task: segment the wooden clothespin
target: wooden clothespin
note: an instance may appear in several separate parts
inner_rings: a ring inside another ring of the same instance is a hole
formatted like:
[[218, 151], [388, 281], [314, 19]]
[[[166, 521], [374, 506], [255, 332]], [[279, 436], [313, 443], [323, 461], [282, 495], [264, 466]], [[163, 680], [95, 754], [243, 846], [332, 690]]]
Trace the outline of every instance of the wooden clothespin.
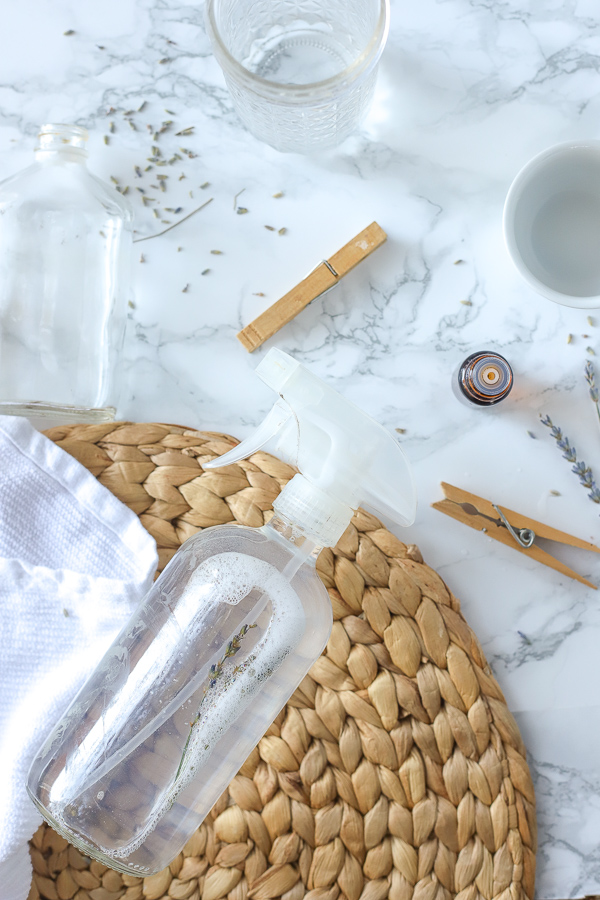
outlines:
[[327, 260], [322, 260], [312, 272], [297, 285], [238, 333], [237, 337], [249, 352], [253, 352], [291, 320], [313, 300], [332, 288], [341, 278], [386, 241], [387, 235], [377, 223], [373, 222]]
[[434, 508], [475, 529], [486, 533], [490, 537], [531, 557], [565, 575], [597, 590], [596, 586], [542, 549], [535, 542], [537, 537], [575, 547], [600, 553], [599, 547], [536, 521], [514, 511], [499, 506], [468, 492], [446, 483], [441, 483], [446, 499], [432, 504]]

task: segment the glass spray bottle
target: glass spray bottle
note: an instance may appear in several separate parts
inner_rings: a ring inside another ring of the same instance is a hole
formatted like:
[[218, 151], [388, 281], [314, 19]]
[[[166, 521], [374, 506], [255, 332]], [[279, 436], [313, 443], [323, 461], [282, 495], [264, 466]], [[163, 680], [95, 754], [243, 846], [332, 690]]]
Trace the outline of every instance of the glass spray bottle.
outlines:
[[145, 876], [166, 867], [197, 828], [322, 651], [332, 628], [330, 599], [314, 568], [319, 549], [337, 544], [358, 505], [365, 504], [404, 525], [414, 518], [415, 499], [411, 473], [398, 444], [385, 429], [282, 351], [272, 349], [256, 371], [280, 398], [253, 436], [204, 468], [226, 465], [244, 459], [274, 439], [276, 452], [300, 470], [275, 500], [273, 519], [261, 529], [224, 525], [205, 530], [185, 541], [38, 753], [29, 773], [28, 790], [38, 809], [55, 828], [86, 853], [123, 872]]

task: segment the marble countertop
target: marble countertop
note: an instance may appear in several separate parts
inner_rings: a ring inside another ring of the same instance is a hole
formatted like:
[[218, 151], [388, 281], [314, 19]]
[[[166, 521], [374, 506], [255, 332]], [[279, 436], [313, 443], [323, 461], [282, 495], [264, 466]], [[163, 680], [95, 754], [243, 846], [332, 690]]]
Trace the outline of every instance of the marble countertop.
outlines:
[[[136, 247], [135, 296], [130, 310], [119, 418], [173, 422], [246, 436], [266, 412], [272, 398], [251, 371], [273, 343], [286, 350], [398, 434], [415, 470], [420, 502], [416, 523], [399, 535], [417, 544], [461, 600], [526, 739], [536, 786], [539, 818], [538, 896], [547, 900], [600, 892], [600, 762], [595, 750], [600, 733], [596, 654], [600, 627], [600, 595], [431, 510], [444, 480], [596, 543], [600, 542], [600, 507], [591, 503], [538, 417], [546, 413], [563, 428], [583, 459], [600, 470], [600, 426], [584, 377], [585, 360], [600, 354], [600, 313], [561, 307], [538, 296], [520, 279], [503, 246], [500, 213], [512, 177], [531, 156], [558, 141], [599, 136], [600, 25], [594, 0], [538, 3], [532, 0], [392, 2], [392, 29], [382, 61], [374, 106], [362, 128], [336, 150], [313, 158], [281, 154], [252, 139], [238, 121], [203, 28], [201, 3], [183, 0], [21, 1], [5, 12], [0, 60], [0, 172], [4, 178], [29, 163], [37, 126], [47, 120], [80, 123], [91, 131], [89, 166], [97, 175], [129, 185], [140, 236], [160, 225], [143, 205], [134, 166], [146, 163], [152, 141], [146, 127], [171, 119], [176, 126], [159, 137], [164, 156], [187, 149], [195, 155], [172, 164], [162, 206], [189, 212], [211, 196], [214, 202], [176, 230]], [[252, 356], [236, 340], [236, 332], [374, 219], [388, 232], [388, 242]], [[500, 350], [516, 373], [513, 394], [494, 411], [469, 409], [454, 400], [451, 373], [470, 352], [484, 348]], [[563, 547], [560, 558], [600, 585], [600, 558]], [[193, 126], [192, 136], [176, 137], [173, 131]]]

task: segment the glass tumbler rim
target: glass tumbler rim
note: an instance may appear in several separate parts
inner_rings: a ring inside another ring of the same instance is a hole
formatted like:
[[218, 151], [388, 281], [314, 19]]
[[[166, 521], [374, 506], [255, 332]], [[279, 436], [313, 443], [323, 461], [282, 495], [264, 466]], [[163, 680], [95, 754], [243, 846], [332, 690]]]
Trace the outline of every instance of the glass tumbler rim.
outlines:
[[336, 92], [345, 90], [363, 73], [373, 68], [377, 63], [385, 46], [389, 31], [390, 19], [390, 0], [379, 0], [379, 13], [376, 25], [368, 42], [357, 58], [340, 72], [323, 80], [301, 84], [290, 84], [271, 81], [253, 73], [244, 66], [230, 53], [222, 39], [216, 22], [215, 7], [219, 0], [206, 0], [205, 9], [205, 18], [215, 57], [225, 71], [236, 75], [250, 87], [273, 100], [301, 101], [308, 96], [314, 101], [320, 93], [325, 96], [330, 95], [332, 88], [337, 88]]

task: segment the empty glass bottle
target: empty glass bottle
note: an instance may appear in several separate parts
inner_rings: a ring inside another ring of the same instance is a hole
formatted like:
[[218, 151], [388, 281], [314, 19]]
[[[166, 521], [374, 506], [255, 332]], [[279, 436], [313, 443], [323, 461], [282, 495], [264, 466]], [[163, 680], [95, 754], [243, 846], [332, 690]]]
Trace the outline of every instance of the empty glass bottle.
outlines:
[[115, 362], [123, 341], [130, 273], [132, 234], [132, 213], [124, 198], [86, 169], [86, 129], [73, 125], [53, 124], [41, 126], [33, 165], [0, 183], [0, 414], [58, 416], [74, 421], [102, 422], [114, 419]]

